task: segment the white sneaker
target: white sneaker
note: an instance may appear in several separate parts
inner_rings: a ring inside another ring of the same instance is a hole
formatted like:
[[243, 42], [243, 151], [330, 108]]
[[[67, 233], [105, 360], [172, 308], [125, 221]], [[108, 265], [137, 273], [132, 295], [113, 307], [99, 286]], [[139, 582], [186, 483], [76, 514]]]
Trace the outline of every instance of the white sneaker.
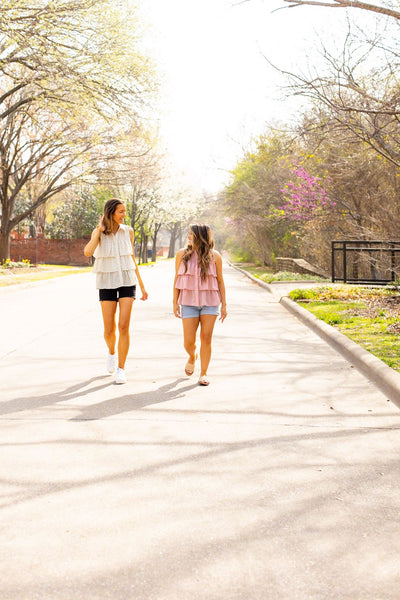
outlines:
[[127, 378], [124, 369], [118, 367], [116, 374], [115, 383], [118, 384], [124, 384], [127, 382]]
[[115, 372], [117, 365], [117, 355], [116, 353], [112, 354], [108, 353], [107, 362], [107, 371], [111, 374]]

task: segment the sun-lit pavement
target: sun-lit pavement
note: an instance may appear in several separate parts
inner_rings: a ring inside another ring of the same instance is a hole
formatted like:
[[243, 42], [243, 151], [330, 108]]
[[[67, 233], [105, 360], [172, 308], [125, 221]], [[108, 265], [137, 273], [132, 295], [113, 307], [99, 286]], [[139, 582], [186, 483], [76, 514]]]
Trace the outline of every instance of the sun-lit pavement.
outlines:
[[400, 411], [335, 351], [286, 311], [274, 296], [227, 266], [226, 271], [229, 317], [216, 325], [210, 387], [204, 389], [183, 374], [185, 358], [181, 345], [181, 323], [173, 317], [171, 307], [172, 261], [141, 270], [151, 299], [135, 303], [132, 326], [132, 345], [127, 367], [129, 383], [118, 387], [104, 370], [105, 352], [93, 275], [76, 275], [25, 288], [0, 290], [1, 331], [0, 342], [0, 519], [1, 535], [0, 556], [1, 600], [298, 600], [398, 600], [400, 577], [399, 493]]

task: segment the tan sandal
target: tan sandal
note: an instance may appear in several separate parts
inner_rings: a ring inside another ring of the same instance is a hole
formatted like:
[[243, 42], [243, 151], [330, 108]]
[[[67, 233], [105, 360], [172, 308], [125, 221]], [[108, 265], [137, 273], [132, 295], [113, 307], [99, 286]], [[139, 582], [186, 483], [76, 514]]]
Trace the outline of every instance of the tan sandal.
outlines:
[[[195, 362], [193, 362], [193, 363], [188, 360], [185, 366], [185, 373], [188, 377], [189, 376], [193, 375], [195, 366]], [[196, 353], [195, 360], [197, 359], [197, 355]]]

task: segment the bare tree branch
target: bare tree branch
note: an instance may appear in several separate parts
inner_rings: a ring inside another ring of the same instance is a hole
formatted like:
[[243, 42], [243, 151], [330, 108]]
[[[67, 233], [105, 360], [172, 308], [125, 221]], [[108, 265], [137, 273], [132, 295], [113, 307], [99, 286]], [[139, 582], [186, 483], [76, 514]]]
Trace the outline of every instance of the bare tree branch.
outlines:
[[299, 6], [315, 6], [333, 8], [356, 8], [388, 16], [400, 20], [400, 12], [392, 9], [391, 8], [363, 2], [356, 0], [335, 0], [331, 1], [317, 0], [283, 0], [290, 5], [291, 8]]

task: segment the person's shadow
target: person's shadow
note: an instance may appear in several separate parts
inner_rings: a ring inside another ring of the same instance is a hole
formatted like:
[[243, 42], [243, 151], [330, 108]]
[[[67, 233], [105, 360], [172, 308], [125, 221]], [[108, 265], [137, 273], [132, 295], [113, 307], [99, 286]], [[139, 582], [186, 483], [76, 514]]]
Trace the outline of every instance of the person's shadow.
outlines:
[[[84, 406], [80, 406], [81, 414], [71, 419], [72, 421], [95, 420], [130, 411], [140, 409], [148, 405], [164, 402], [184, 396], [185, 392], [196, 387], [197, 382], [174, 390], [181, 381], [187, 381], [186, 378], [180, 378], [155, 390], [136, 394], [132, 393], [94, 404]], [[4, 402], [0, 402], [0, 416], [30, 410], [40, 409], [83, 397], [93, 394], [111, 386], [115, 386], [108, 375], [95, 377], [73, 385], [63, 390], [45, 395], [18, 397]], [[100, 383], [92, 387], [87, 387], [97, 381]]]
[[[110, 386], [110, 379], [108, 375], [93, 377], [86, 381], [82, 381], [71, 386], [63, 390], [35, 396], [26, 396], [9, 400], [4, 402], [0, 402], [0, 415], [5, 415], [23, 411], [42, 408], [85, 396], [85, 395], [92, 394], [105, 388]], [[108, 380], [93, 387], [86, 387], [97, 381], [103, 381]]]
[[95, 404], [88, 405], [81, 408], [81, 414], [69, 420], [72, 421], [78, 421], [97, 420], [120, 414], [134, 410], [139, 410], [147, 406], [164, 402], [178, 398], [184, 397], [185, 392], [198, 386], [196, 382], [177, 389], [173, 389], [181, 382], [187, 380], [184, 378], [180, 378], [159, 388], [151, 391], [139, 393], [132, 393], [111, 399]]

